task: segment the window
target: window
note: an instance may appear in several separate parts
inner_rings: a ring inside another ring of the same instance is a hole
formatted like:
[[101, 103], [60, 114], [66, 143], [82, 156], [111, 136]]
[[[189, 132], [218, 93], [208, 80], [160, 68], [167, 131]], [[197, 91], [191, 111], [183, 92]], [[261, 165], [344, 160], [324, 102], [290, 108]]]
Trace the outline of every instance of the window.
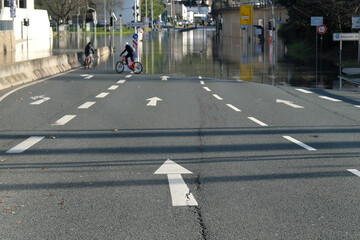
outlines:
[[20, 0], [19, 4], [20, 6], [18, 7], [22, 8], [26, 8], [26, 0]]

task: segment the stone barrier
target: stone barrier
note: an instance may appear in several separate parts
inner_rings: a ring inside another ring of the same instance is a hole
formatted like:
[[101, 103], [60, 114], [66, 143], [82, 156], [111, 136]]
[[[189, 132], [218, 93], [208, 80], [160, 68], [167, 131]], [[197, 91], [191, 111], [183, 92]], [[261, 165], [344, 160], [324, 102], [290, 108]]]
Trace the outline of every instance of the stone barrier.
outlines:
[[[85, 57], [83, 52], [79, 52], [77, 53], [70, 53], [47, 57], [46, 58], [36, 59], [20, 62], [9, 63], [0, 65], [0, 90], [22, 84], [46, 77], [53, 75], [75, 68], [80, 67], [83, 65]], [[112, 52], [111, 47], [105, 47], [96, 49], [96, 56], [98, 56], [98, 61], [106, 61]]]

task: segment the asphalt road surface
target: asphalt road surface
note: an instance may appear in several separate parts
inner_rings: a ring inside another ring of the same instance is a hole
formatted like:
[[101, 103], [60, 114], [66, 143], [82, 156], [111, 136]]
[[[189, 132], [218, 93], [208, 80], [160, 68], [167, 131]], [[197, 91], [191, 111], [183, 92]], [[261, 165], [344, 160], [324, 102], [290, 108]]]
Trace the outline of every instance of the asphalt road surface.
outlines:
[[321, 90], [269, 86], [239, 81], [227, 81], [197, 77], [189, 78], [173, 75], [117, 74], [113, 70], [79, 69], [22, 87], [0, 91], [0, 239], [307, 239], [360, 239], [360, 101], [355, 93], [340, 93]]

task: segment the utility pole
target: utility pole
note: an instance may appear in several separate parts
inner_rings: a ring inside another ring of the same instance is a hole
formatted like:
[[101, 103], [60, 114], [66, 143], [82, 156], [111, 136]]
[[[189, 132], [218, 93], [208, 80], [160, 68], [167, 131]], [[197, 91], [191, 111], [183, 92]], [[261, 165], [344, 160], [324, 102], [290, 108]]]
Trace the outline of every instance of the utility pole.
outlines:
[[106, 34], [106, 0], [104, 0], [104, 30]]
[[154, 19], [153, 4], [153, 0], [151, 0], [151, 11], [152, 25], [151, 23], [152, 27], [152, 31], [154, 28]]

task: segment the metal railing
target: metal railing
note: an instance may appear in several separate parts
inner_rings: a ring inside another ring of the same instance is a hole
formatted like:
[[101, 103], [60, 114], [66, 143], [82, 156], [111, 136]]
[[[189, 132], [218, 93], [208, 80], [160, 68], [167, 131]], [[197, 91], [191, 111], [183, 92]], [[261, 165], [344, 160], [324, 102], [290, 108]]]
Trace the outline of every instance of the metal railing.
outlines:
[[9, 20], [0, 20], [0, 31], [13, 30], [13, 21]]

